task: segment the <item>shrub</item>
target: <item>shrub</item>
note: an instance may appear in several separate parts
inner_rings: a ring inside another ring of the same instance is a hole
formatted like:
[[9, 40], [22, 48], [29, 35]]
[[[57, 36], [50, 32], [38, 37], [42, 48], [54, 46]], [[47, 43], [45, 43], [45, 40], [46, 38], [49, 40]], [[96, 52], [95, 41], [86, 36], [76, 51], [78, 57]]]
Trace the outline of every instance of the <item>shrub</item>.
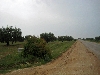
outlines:
[[32, 37], [28, 39], [26, 45], [25, 43], [24, 49], [22, 53], [22, 55], [24, 58], [28, 58], [32, 61], [33, 61], [37, 58], [46, 60], [46, 61], [50, 60], [51, 56], [51, 52], [49, 48], [47, 47], [46, 46], [46, 42], [42, 39], [41, 39], [34, 37]]

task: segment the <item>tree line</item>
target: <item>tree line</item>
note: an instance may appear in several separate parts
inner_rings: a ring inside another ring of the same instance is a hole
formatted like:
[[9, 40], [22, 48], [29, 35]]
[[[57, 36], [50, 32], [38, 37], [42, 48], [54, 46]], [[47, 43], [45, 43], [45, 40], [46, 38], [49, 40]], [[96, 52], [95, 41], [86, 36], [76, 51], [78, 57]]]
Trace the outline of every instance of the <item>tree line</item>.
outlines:
[[[3, 28], [5, 27], [0, 28], [0, 42], [3, 43], [7, 43], [7, 47], [9, 44], [9, 42], [12, 42], [13, 45], [14, 41], [16, 44], [17, 41], [22, 42], [25, 40], [26, 40], [34, 36], [30, 35], [26, 35], [25, 37], [22, 37], [22, 33], [21, 29], [16, 27], [15, 28], [12, 26], [8, 26], [8, 24], [6, 28]], [[71, 41], [75, 39], [71, 36], [62, 36], [54, 37], [56, 36], [52, 33], [50, 32], [48, 33], [41, 33], [39, 38], [44, 39], [47, 43], [50, 42], [56, 41], [56, 40], [64, 42], [62, 41]], [[36, 37], [35, 35], [34, 37]]]
[[96, 41], [100, 41], [100, 36], [96, 37], [95, 38]]
[[[49, 32], [49, 33], [44, 32], [46, 33], [42, 33], [40, 34], [40, 38], [45, 40], [48, 44], [48, 42], [58, 41], [56, 40], [61, 41], [63, 42], [64, 41], [71, 41], [75, 39], [71, 36], [60, 36], [56, 37], [53, 33]], [[25, 39], [31, 38], [32, 36], [31, 35], [27, 35], [26, 37], [25, 35]]]
[[71, 36], [58, 36], [58, 40], [63, 42], [64, 41], [71, 41], [75, 39]]
[[95, 38], [83, 38], [82, 40], [94, 41], [98, 41], [96, 42], [100, 41], [100, 36], [96, 36]]

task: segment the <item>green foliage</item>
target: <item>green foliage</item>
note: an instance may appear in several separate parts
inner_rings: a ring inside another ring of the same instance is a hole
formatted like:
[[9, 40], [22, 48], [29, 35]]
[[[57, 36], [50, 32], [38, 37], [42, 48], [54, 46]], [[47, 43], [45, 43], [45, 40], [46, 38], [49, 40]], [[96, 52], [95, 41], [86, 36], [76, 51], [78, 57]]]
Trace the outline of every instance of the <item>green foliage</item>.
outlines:
[[21, 29], [19, 28], [14, 27], [16, 28], [12, 28], [12, 26], [8, 27], [8, 25], [5, 29], [4, 27], [0, 28], [0, 42], [4, 43], [4, 42], [8, 43], [6, 44], [9, 45], [9, 41], [12, 41], [12, 45], [13, 43], [14, 42], [19, 41], [23, 41], [24, 39], [25, 38], [21, 36], [22, 34]]
[[54, 41], [56, 42], [52, 42], [48, 43], [48, 46], [52, 52], [51, 54], [53, 59], [56, 59], [58, 57], [64, 52], [70, 48], [75, 41], [62, 41], [64, 42], [58, 41]]
[[5, 72], [3, 71], [11, 70], [15, 69], [28, 67], [32, 65], [30, 64], [28, 64], [29, 59], [25, 58], [22, 57], [20, 53], [16, 53], [18, 54], [10, 54], [1, 59], [0, 60], [0, 72]]
[[[43, 48], [44, 46], [47, 50], [48, 46], [51, 51], [50, 52], [50, 56], [52, 57], [51, 59], [55, 59], [60, 55], [67, 50], [68, 50], [68, 48], [75, 42], [73, 41], [63, 41], [65, 42], [58, 41], [50, 42], [46, 44], [46, 42], [44, 40], [36, 38], [30, 38], [32, 39], [28, 39], [27, 42], [18, 42], [14, 44], [11, 46], [6, 46], [2, 43], [0, 43], [0, 55], [2, 55], [3, 55], [3, 57], [1, 56], [0, 61], [0, 73], [5, 73], [16, 69], [28, 67], [32, 66], [36, 66], [44, 64], [50, 61], [50, 57], [49, 58], [47, 54], [45, 58], [45, 59], [40, 58], [42, 57], [38, 57], [38, 58], [32, 55], [28, 55], [28, 57], [24, 57], [26, 58], [22, 57], [22, 54], [24, 53], [18, 53], [17, 50], [17, 46], [22, 47], [23, 47], [24, 43], [26, 47], [26, 45], [28, 42], [32, 42], [30, 44], [33, 42], [36, 43], [36, 41], [39, 42], [41, 41], [41, 43], [43, 46]], [[49, 52], [47, 53], [48, 55], [49, 53]], [[39, 43], [38, 44], [39, 46]]]
[[100, 36], [98, 36], [94, 38], [87, 38], [82, 40], [92, 41], [90, 42], [95, 42], [99, 43], [100, 41]]
[[32, 37], [36, 37], [31, 35], [26, 35], [25, 38], [25, 40], [27, 40]]
[[75, 39], [71, 36], [58, 36], [58, 40], [63, 42], [64, 41], [71, 41]]
[[[18, 52], [18, 48], [21, 47], [22, 48], [25, 42], [18, 42], [13, 44], [9, 46], [4, 45], [7, 43], [0, 43], [0, 59], [10, 54], [14, 54], [12, 53], [16, 54], [14, 53]], [[11, 44], [13, 42], [8, 42]]]
[[100, 36], [96, 37], [95, 38], [96, 41], [100, 41]]
[[32, 58], [30, 59], [34, 61], [34, 58], [38, 58], [43, 59], [48, 61], [51, 57], [51, 52], [49, 48], [47, 46], [46, 48], [46, 43], [43, 39], [35, 38], [37, 37], [32, 37], [28, 39], [26, 45], [25, 43], [24, 49], [22, 53], [22, 56], [26, 58], [30, 58], [28, 57]]
[[[86, 40], [90, 41], [94, 41], [94, 38], [86, 38]], [[83, 40], [84, 40], [84, 39], [83, 38]]]
[[50, 32], [51, 33], [44, 33], [40, 34], [40, 38], [44, 39], [47, 43], [51, 41], [51, 42], [57, 40], [57, 39], [54, 35], [54, 34]]

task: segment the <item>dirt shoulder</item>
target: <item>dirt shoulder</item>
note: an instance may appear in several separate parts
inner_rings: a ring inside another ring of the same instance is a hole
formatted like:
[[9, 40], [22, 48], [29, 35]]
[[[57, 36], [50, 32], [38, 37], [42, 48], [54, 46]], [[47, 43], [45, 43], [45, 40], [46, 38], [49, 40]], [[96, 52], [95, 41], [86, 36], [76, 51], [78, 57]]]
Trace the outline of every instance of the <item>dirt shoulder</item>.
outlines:
[[8, 75], [100, 75], [100, 61], [92, 52], [88, 52], [90, 51], [79, 41], [77, 41], [68, 51], [62, 54], [62, 56], [61, 56], [57, 59], [45, 65], [40, 66], [36, 67], [34, 67], [23, 69], [16, 70], [12, 72], [5, 74]]

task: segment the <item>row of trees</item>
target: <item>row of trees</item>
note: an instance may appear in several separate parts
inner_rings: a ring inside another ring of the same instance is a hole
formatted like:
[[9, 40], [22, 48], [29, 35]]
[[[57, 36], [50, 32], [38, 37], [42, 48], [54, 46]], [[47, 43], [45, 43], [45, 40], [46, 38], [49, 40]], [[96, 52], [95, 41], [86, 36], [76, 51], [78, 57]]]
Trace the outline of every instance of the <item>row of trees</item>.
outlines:
[[96, 41], [100, 41], [100, 36], [96, 37], [95, 38]]
[[54, 36], [54, 34], [50, 32], [51, 33], [44, 33], [40, 34], [40, 38], [44, 39], [47, 43], [51, 41], [54, 41], [58, 39]]
[[[63, 41], [71, 41], [75, 39], [72, 36], [58, 36], [58, 37], [55, 37], [55, 35], [53, 33], [49, 32], [49, 33], [42, 33], [42, 34], [40, 34], [40, 38], [43, 39], [48, 43], [48, 42], [52, 42], [58, 40], [58, 41], [62, 41], [63, 42]], [[33, 37], [32, 35], [27, 35], [27, 36], [25, 36], [26, 41], [29, 38]], [[34, 36], [34, 37], [36, 37]]]
[[[7, 26], [5, 29], [4, 27], [0, 28], [0, 41], [1, 43], [7, 43], [7, 47], [9, 45], [9, 43], [11, 40], [12, 44], [13, 44], [14, 41], [16, 43], [17, 41], [20, 41], [21, 42], [21, 41], [27, 40], [29, 38], [33, 37], [32, 35], [27, 35], [27, 36], [25, 36], [25, 38], [24, 37], [22, 37], [22, 33], [20, 28], [16, 28], [17, 27], [13, 28], [13, 26], [9, 26], [9, 27]], [[42, 33], [42, 34], [40, 34], [40, 38], [43, 39], [48, 43], [48, 42], [56, 41], [57, 39], [58, 41], [72, 41], [74, 39], [72, 36], [58, 36], [58, 38], [57, 37], [55, 37], [55, 35], [53, 33], [50, 32], [49, 33]], [[34, 37], [35, 37], [35, 36]]]
[[58, 38], [54, 36], [54, 34], [50, 32], [51, 33], [44, 33], [40, 34], [40, 38], [45, 39], [47, 43], [48, 42], [53, 41], [59, 40], [57, 41], [63, 41], [61, 42], [66, 41], [71, 41], [75, 39], [71, 36], [58, 36]]
[[[98, 36], [94, 38], [85, 38], [87, 39], [83, 38], [82, 40], [86, 40], [93, 41], [100, 41], [100, 36]], [[82, 38], [77, 38], [80, 39]]]
[[63, 42], [64, 41], [71, 41], [75, 39], [71, 36], [58, 36], [58, 40]]
[[9, 45], [9, 41], [11, 41], [13, 45], [13, 42], [17, 43], [15, 42], [19, 41], [23, 41], [24, 39], [24, 37], [22, 37], [22, 33], [20, 28], [15, 28], [17, 27], [13, 28], [13, 26], [8, 26], [10, 27], [7, 26], [6, 28], [2, 27], [1, 29], [0, 27], [0, 42], [2, 43], [6, 42], [4, 43], [8, 43], [6, 44]]
[[87, 38], [82, 40], [87, 40], [92, 41], [95, 39], [93, 38]]

